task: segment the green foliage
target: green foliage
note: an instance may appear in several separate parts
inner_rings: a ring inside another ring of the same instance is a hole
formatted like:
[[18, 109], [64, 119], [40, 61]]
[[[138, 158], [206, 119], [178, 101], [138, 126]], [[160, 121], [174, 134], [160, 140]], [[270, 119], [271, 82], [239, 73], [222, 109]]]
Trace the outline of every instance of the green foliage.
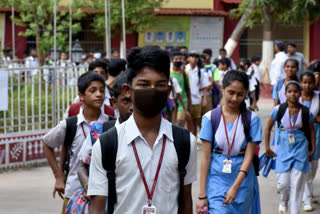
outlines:
[[[156, 20], [154, 13], [154, 9], [160, 7], [164, 0], [125, 0], [125, 15], [126, 29], [127, 33], [134, 32], [140, 32], [154, 23]], [[92, 26], [97, 34], [101, 36], [105, 35], [105, 25], [104, 0], [92, 0], [93, 4], [92, 5], [92, 11], [100, 11], [94, 17]], [[114, 30], [122, 24], [122, 13], [121, 0], [110, 0], [111, 22], [111, 26], [112, 30]]]
[[[36, 37], [36, 40], [39, 39], [39, 43], [40, 51], [44, 52], [48, 50], [53, 46], [54, 40], [53, 36], [54, 34], [53, 30], [54, 20], [54, 0], [8, 0], [4, 1], [0, 1], [0, 7], [7, 7], [11, 8], [11, 5], [14, 4], [15, 9], [20, 15], [15, 17], [15, 22], [17, 25], [26, 27], [26, 32], [20, 32], [20, 35], [28, 37], [32, 36]], [[69, 27], [69, 8], [62, 8], [60, 7], [57, 13], [57, 42], [59, 49], [66, 49], [65, 45], [65, 41], [68, 39], [69, 35], [68, 31]], [[74, 9], [72, 16], [73, 20], [72, 31], [74, 34], [80, 31], [81, 28], [80, 23], [76, 22], [76, 20], [80, 20], [84, 14], [81, 10]], [[81, 8], [84, 4], [84, 0], [73, 0], [72, 8]], [[61, 0], [57, 0], [57, 5], [58, 5]]]
[[[320, 5], [319, 0], [244, 0], [239, 6], [238, 8], [234, 9], [230, 12], [230, 16], [235, 18], [239, 18], [242, 14], [249, 13], [250, 17], [246, 24], [248, 27], [252, 27], [256, 24], [263, 24], [266, 18], [263, 12], [263, 8], [268, 8], [270, 12], [272, 21], [275, 23], [290, 25], [299, 25], [303, 24], [307, 17], [312, 21], [320, 18]], [[248, 5], [253, 1], [255, 1], [256, 6], [254, 10], [248, 10]]]

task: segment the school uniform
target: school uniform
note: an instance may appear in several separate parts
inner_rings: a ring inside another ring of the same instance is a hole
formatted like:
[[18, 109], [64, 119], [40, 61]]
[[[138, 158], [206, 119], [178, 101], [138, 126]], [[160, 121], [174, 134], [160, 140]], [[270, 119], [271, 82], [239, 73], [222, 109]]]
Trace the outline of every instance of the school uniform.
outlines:
[[[315, 143], [315, 153], [314, 153], [312, 161], [309, 161], [310, 172], [306, 174], [305, 183], [305, 187], [303, 195], [303, 200], [305, 204], [307, 203], [311, 204], [313, 192], [313, 181], [316, 175], [318, 167], [318, 164], [320, 156], [320, 144], [319, 133], [320, 127], [319, 123], [315, 122], [313, 124], [316, 136]], [[303, 101], [303, 105], [307, 106], [314, 117], [320, 115], [319, 94], [319, 92], [314, 91], [314, 95], [312, 99], [312, 101]], [[302, 100], [300, 97], [300, 102], [301, 104]]]
[[[232, 164], [231, 168], [232, 170], [231, 174], [222, 172], [224, 162], [227, 158], [228, 150], [228, 145], [224, 127], [224, 124], [222, 116], [214, 137], [212, 132], [211, 111], [210, 111], [204, 115], [202, 119], [202, 127], [200, 133], [200, 139], [211, 142], [213, 149], [207, 180], [207, 185], [206, 190], [208, 198], [209, 208], [209, 214], [224, 213], [244, 214], [253, 213], [260, 213], [260, 204], [258, 183], [252, 163], [247, 175], [241, 184], [238, 190], [236, 199], [229, 205], [224, 205], [223, 203], [226, 193], [235, 181], [244, 159], [243, 153], [248, 143], [245, 137], [243, 124], [242, 124], [241, 116], [232, 124], [226, 124], [230, 145], [234, 136], [235, 141], [231, 151], [230, 158]], [[253, 143], [254, 142], [260, 143], [262, 139], [262, 130], [260, 120], [256, 113], [252, 111], [251, 115], [250, 134]]]
[[[148, 204], [148, 199], [145, 187], [141, 178], [133, 150], [132, 143], [135, 142], [136, 149], [140, 160], [141, 166], [145, 176], [148, 187], [151, 189], [159, 161], [164, 138], [166, 138], [165, 150], [153, 198], [152, 203], [156, 208], [158, 213], [177, 213], [178, 209], [179, 178], [178, 167], [178, 160], [176, 151], [173, 143], [172, 124], [163, 118], [161, 120], [158, 135], [155, 141], [153, 148], [151, 148], [140, 132], [138, 128], [133, 115], [129, 119], [121, 124], [117, 127], [118, 145], [115, 174], [116, 174], [116, 186], [117, 202], [115, 206], [114, 214], [133, 213], [141, 213], [144, 206]], [[108, 181], [105, 170], [102, 165], [101, 145], [98, 139], [97, 142], [93, 145], [88, 188], [88, 195], [108, 196]], [[183, 180], [185, 185], [193, 183], [196, 179], [197, 154], [196, 143], [196, 138], [190, 133], [190, 154], [188, 163], [186, 166], [187, 173]]]
[[[77, 173], [80, 166], [80, 162], [78, 159], [78, 154], [82, 146], [84, 141], [89, 134], [90, 136], [90, 126], [87, 122], [83, 114], [83, 108], [80, 108], [80, 112], [77, 116], [77, 130], [73, 141], [71, 147], [72, 154], [70, 158], [70, 169], [67, 178], [66, 182], [65, 187], [64, 197], [68, 200], [81, 186]], [[67, 133], [66, 132], [66, 120], [62, 120], [57, 126], [52, 129], [43, 137], [43, 141], [51, 148], [55, 148], [60, 146], [64, 144], [64, 140]], [[101, 113], [98, 120], [104, 121], [108, 121], [109, 117], [102, 112]]]
[[[310, 170], [308, 160], [308, 142], [302, 130], [302, 114], [300, 110], [297, 116], [290, 116], [287, 108], [280, 125], [278, 138], [276, 139], [277, 145], [276, 156], [276, 165], [275, 172], [277, 175], [278, 182], [277, 186], [280, 192], [280, 205], [284, 207], [288, 207], [288, 203], [290, 199], [290, 210], [292, 214], [299, 213], [300, 209], [300, 206], [304, 189], [305, 176]], [[273, 120], [276, 121], [279, 107], [279, 105], [274, 108], [270, 115]], [[293, 134], [294, 138], [294, 143], [289, 143], [289, 134]], [[314, 119], [311, 113], [309, 116], [309, 123]]]
[[285, 89], [284, 79], [282, 79], [278, 81], [273, 87], [272, 95], [272, 99], [277, 100], [278, 100], [279, 104], [281, 104], [285, 102], [286, 102]]

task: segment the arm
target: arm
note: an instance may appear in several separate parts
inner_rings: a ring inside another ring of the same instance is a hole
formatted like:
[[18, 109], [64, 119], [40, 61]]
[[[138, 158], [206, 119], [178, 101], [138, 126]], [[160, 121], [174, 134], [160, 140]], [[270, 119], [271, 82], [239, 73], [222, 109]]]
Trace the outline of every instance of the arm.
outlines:
[[[239, 171], [238, 175], [235, 181], [231, 187], [226, 194], [225, 199], [223, 202], [223, 204], [231, 204], [235, 199], [239, 188], [244, 179], [245, 179], [246, 175], [244, 172], [240, 171]], [[241, 170], [248, 172], [250, 168], [256, 148], [257, 143], [255, 142], [251, 143], [248, 143], [245, 154], [243, 162], [241, 166]]]
[[188, 107], [187, 107], [189, 112], [191, 112], [192, 105], [191, 100], [191, 96], [190, 89], [189, 89], [186, 91], [187, 95], [188, 103]]
[[202, 105], [203, 107], [207, 106], [207, 87], [203, 89], [203, 96]]
[[105, 214], [105, 208], [107, 197], [105, 196], [93, 196], [90, 201], [91, 205], [90, 210], [90, 214]]
[[253, 100], [252, 101], [252, 105], [250, 107], [252, 111], [254, 111], [258, 110], [258, 109], [256, 101], [255, 91], [251, 91], [253, 92], [250, 92], [250, 96]]
[[270, 133], [272, 128], [274, 124], [274, 122], [272, 118], [270, 117], [267, 123], [265, 130], [265, 145], [266, 155], [269, 157], [277, 156], [276, 155], [270, 148]]
[[178, 92], [177, 97], [184, 110], [186, 120], [190, 120], [191, 118], [191, 117], [190, 113], [188, 109], [185, 105], [182, 98], [180, 92], [179, 94]]
[[87, 192], [88, 186], [89, 173], [89, 169], [88, 165], [87, 165], [82, 162], [81, 161], [81, 166], [79, 168], [78, 173], [78, 177], [81, 184], [84, 189], [85, 192]]
[[[203, 140], [202, 149], [201, 161], [200, 170], [200, 184], [199, 197], [205, 197], [207, 196], [206, 191], [207, 180], [208, 174], [211, 158], [211, 149], [212, 143], [208, 141]], [[201, 200], [198, 199], [196, 205], [196, 212], [199, 213], [201, 209], [205, 206], [208, 207], [208, 203], [207, 199]]]
[[311, 141], [312, 149], [309, 154], [309, 161], [311, 161], [313, 157], [315, 150], [315, 133], [313, 123], [312, 121], [310, 124], [309, 122], [309, 126]]
[[178, 214], [190, 214], [194, 213], [192, 211], [192, 184], [187, 184], [189, 185], [184, 185], [184, 191], [183, 195], [184, 203], [184, 208], [178, 210]]

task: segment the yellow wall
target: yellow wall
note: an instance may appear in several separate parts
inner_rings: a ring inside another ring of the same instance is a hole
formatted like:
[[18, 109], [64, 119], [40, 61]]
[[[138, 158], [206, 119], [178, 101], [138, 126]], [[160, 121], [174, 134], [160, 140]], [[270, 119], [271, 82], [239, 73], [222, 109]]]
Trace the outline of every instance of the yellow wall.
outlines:
[[173, 8], [190, 9], [213, 9], [213, 4], [214, 0], [165, 0], [165, 1], [161, 7], [162, 8]]

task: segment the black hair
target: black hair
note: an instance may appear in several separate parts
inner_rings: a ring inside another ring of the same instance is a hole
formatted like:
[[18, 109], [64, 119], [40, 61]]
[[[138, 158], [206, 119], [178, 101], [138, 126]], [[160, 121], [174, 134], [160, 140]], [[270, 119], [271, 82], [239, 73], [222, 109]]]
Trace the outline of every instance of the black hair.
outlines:
[[301, 91], [301, 87], [299, 83], [300, 82], [294, 81], [296, 80], [292, 80], [288, 82], [285, 87], [285, 91], [286, 93], [288, 88], [290, 85], [294, 85], [299, 89], [297, 90]]
[[248, 66], [248, 69], [250, 67], [251, 63], [249, 59], [244, 59], [242, 60], [243, 64]]
[[226, 53], [227, 52], [225, 48], [220, 48], [219, 50], [219, 54], [221, 52], [225, 52]]
[[314, 83], [315, 83], [316, 79], [315, 81], [315, 76], [313, 72], [309, 70], [307, 70], [303, 72], [300, 76], [300, 81], [302, 82], [304, 76], [306, 76], [311, 77]]
[[104, 70], [106, 75], [108, 71], [108, 65], [106, 61], [102, 60], [94, 60], [96, 61], [92, 61], [89, 65], [89, 66], [88, 70], [91, 71], [95, 69], [97, 67], [102, 67]]
[[127, 84], [127, 76], [124, 72], [123, 74], [121, 74], [115, 78], [113, 88], [112, 86], [113, 96], [117, 99], [119, 98], [117, 97], [121, 94], [122, 90], [122, 86], [125, 84]]
[[119, 50], [116, 48], [112, 48], [111, 51], [111, 53], [113, 53]]
[[231, 63], [229, 59], [225, 57], [220, 58], [217, 62], [218, 66], [220, 64], [218, 63], [225, 65], [227, 65], [227, 67], [230, 67]]
[[292, 41], [288, 41], [287, 44], [287, 46], [291, 46], [295, 48], [296, 48], [296, 44]]
[[245, 71], [245, 67], [242, 65], [238, 65], [237, 68], [238, 71]]
[[200, 58], [200, 55], [196, 52], [190, 52], [188, 55], [188, 57], [195, 57]]
[[127, 73], [128, 77], [128, 84], [131, 85], [132, 83], [133, 78], [145, 67], [149, 67], [160, 73], [164, 73], [167, 78], [169, 81], [170, 71], [170, 59], [168, 51], [162, 50], [159, 46], [155, 46], [149, 45], [141, 48], [138, 47], [132, 48], [127, 58], [128, 64], [128, 69]]
[[181, 49], [185, 49], [187, 50], [189, 49], [185, 46], [180, 46], [179, 48], [179, 52]]
[[205, 48], [207, 49], [204, 49], [202, 53], [205, 54], [209, 54], [207, 55], [212, 56], [212, 50], [209, 48]]
[[89, 71], [81, 75], [78, 79], [77, 86], [78, 86], [78, 90], [81, 94], [85, 94], [86, 89], [87, 89], [91, 82], [96, 81], [100, 81], [104, 86], [105, 88], [105, 83], [104, 79], [101, 75], [96, 72], [92, 71]]
[[181, 55], [183, 58], [187, 58], [188, 57], [188, 53], [181, 53]]
[[183, 54], [182, 53], [178, 51], [174, 51], [171, 55], [172, 60], [175, 56], [183, 56]]
[[257, 61], [261, 61], [261, 57], [257, 55], [254, 55], [251, 59], [251, 60], [253, 63]]
[[115, 77], [119, 75], [121, 71], [125, 71], [126, 67], [126, 60], [119, 58], [112, 58], [109, 63], [108, 66], [108, 74], [114, 77]]
[[308, 70], [310, 70], [315, 73], [316, 72], [320, 72], [320, 60], [316, 60], [314, 61], [309, 65]]
[[[244, 72], [239, 71], [235, 70], [231, 70], [227, 72], [223, 79], [222, 84], [222, 85], [224, 89], [230, 85], [231, 85], [233, 81], [237, 81], [241, 82], [246, 90], [247, 92], [249, 89], [249, 80], [247, 74]], [[245, 102], [245, 100], [243, 100], [240, 105], [240, 112], [244, 129], [245, 135], [248, 142], [252, 141], [251, 140], [250, 133], [250, 126], [249, 122], [247, 118], [247, 110]]]
[[296, 59], [292, 58], [288, 58], [285, 62], [284, 65], [285, 67], [287, 63], [290, 62], [294, 62], [296, 66], [298, 72], [299, 68], [299, 63]]

